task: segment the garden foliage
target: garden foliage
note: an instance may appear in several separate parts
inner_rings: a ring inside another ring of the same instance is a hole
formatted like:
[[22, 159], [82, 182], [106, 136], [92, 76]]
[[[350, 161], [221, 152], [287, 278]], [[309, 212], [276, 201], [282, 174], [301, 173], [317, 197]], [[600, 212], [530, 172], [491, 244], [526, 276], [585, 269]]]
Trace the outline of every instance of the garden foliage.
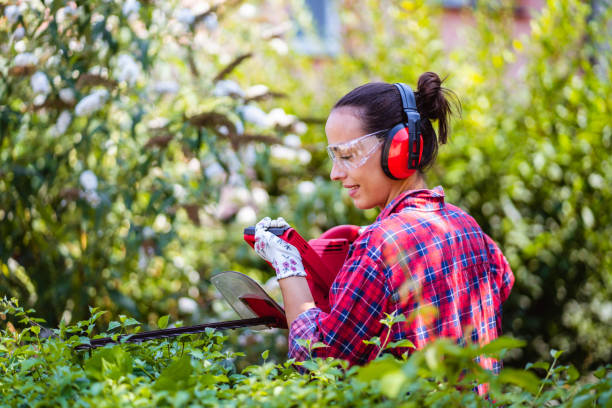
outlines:
[[[258, 363], [237, 371], [235, 363], [243, 354], [226, 347], [224, 334], [212, 330], [201, 335], [188, 335], [172, 340], [153, 341], [137, 345], [126, 343], [88, 351], [75, 351], [73, 347], [84, 342], [93, 334], [96, 322], [105, 312], [91, 308], [91, 317], [74, 325], [63, 325], [46, 333], [32, 313], [5, 299], [2, 303], [3, 330], [0, 334], [0, 406], [30, 406], [101, 407], [134, 406], [208, 407], [225, 406], [239, 407], [336, 406], [356, 407], [363, 406], [413, 407], [438, 406], [517, 406], [538, 407], [550, 402], [567, 407], [612, 406], [612, 366], [600, 367], [591, 378], [581, 378], [574, 366], [557, 364], [562, 352], [553, 352], [553, 361], [530, 364], [526, 370], [504, 369], [497, 377], [485, 371], [472, 359], [481, 354], [497, 356], [507, 349], [519, 346], [523, 343], [503, 336], [481, 349], [473, 345], [464, 347], [441, 340], [399, 361], [386, 353], [365, 366], [348, 368], [344, 361], [315, 359], [296, 364], [307, 370], [306, 374], [299, 374], [289, 361], [278, 364], [268, 360], [268, 351], [263, 353]], [[135, 319], [122, 317], [119, 321], [111, 321], [103, 335], [124, 333], [141, 328]], [[489, 388], [488, 400], [473, 391], [474, 385], [487, 383]], [[166, 315], [159, 323], [163, 328], [168, 321]], [[388, 318], [386, 324], [393, 325], [393, 318]]]
[[[465, 12], [475, 25], [458, 34], [465, 42], [450, 52], [440, 38], [440, 7], [429, 1], [337, 1], [345, 50], [334, 56], [300, 54], [291, 44], [295, 30], [284, 1], [199, 1], [196, 8], [183, 8], [178, 1], [63, 1], [53, 0], [0, 4], [0, 290], [37, 309], [52, 327], [86, 319], [89, 305], [109, 310], [94, 323], [105, 328], [120, 312], [151, 326], [164, 314], [192, 322], [233, 316], [207, 283], [212, 273], [233, 268], [263, 281], [272, 274], [242, 241], [242, 229], [264, 215], [283, 216], [309, 238], [338, 223], [366, 224], [375, 218], [376, 210], [357, 211], [338, 185], [331, 184], [322, 125], [333, 103], [353, 87], [372, 80], [402, 81], [414, 86], [421, 72], [438, 71], [462, 100], [463, 116], [453, 124], [451, 140], [428, 175], [429, 185], [443, 184], [449, 201], [466, 209], [501, 246], [517, 276], [515, 287], [504, 310], [505, 331], [528, 343], [506, 355], [527, 362], [548, 356], [551, 348], [561, 349], [580, 370], [610, 360], [612, 337], [612, 222], [609, 207], [612, 180], [611, 67], [609, 8], [591, 9], [585, 1], [551, 0], [532, 19], [530, 36], [512, 36], [512, 3], [485, 0]], [[260, 352], [265, 348], [285, 349], [277, 334], [262, 337], [230, 335], [230, 341]], [[250, 376], [254, 389], [262, 388], [261, 399], [276, 392], [257, 377], [284, 378], [284, 368], [263, 364], [264, 377]], [[292, 1], [293, 20], [309, 25], [301, 1]], [[51, 339], [44, 347], [55, 347], [69, 359], [65, 344]], [[132, 365], [132, 379], [138, 383], [148, 376]], [[201, 360], [195, 356], [185, 367], [202, 371]], [[93, 379], [87, 378], [67, 388], [89, 387]], [[102, 385], [95, 389], [118, 393], [124, 388]], [[369, 390], [355, 389], [354, 399], [367, 398]], [[127, 355], [149, 352], [134, 346], [120, 346], [132, 350]], [[424, 368], [403, 363], [402, 373]], [[307, 377], [295, 376], [295, 393]], [[71, 363], [57, 372], [79, 371]], [[212, 358], [221, 368], [230, 360]], [[227, 388], [245, 385], [232, 379]], [[357, 381], [349, 370], [346, 381]]]

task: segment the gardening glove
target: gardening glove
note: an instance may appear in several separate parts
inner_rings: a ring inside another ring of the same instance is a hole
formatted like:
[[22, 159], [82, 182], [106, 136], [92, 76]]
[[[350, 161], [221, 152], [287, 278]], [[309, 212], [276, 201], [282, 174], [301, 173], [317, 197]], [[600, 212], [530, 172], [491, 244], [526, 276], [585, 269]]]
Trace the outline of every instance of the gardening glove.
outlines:
[[277, 279], [281, 279], [292, 276], [301, 276], [305, 277], [306, 275], [300, 254], [296, 247], [286, 242], [272, 233], [268, 231], [268, 228], [274, 228], [289, 227], [289, 225], [282, 217], [272, 220], [268, 217], [265, 217], [255, 225], [255, 243], [254, 247], [257, 254], [272, 265], [276, 271]]

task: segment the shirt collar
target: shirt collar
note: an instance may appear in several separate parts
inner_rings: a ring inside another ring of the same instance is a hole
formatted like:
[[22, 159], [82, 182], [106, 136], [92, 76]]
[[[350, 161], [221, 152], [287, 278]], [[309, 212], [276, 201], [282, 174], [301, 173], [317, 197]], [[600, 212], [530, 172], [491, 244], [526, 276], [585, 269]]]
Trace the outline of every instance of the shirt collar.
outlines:
[[382, 211], [377, 218], [377, 222], [387, 217], [393, 213], [399, 212], [407, 208], [423, 211], [436, 211], [444, 208], [444, 199], [445, 195], [442, 186], [437, 186], [431, 190], [427, 189], [413, 190], [408, 190], [403, 192], [391, 201]]

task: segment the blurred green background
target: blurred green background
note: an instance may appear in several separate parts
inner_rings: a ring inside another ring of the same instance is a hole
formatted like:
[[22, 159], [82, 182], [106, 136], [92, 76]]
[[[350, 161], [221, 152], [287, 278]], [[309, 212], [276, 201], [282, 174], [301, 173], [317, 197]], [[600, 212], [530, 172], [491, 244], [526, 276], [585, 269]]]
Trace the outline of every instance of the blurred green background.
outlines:
[[[36, 309], [50, 327], [86, 318], [89, 305], [109, 310], [107, 321], [122, 313], [151, 326], [165, 313], [185, 324], [236, 318], [210, 284], [210, 275], [223, 270], [238, 270], [264, 283], [274, 274], [242, 240], [242, 229], [264, 216], [283, 216], [308, 239], [339, 223], [366, 224], [376, 218], [377, 210], [357, 211], [338, 185], [329, 181], [330, 164], [325, 151], [324, 123], [332, 103], [354, 87], [369, 81], [406, 82], [414, 87], [421, 72], [436, 71], [460, 97], [464, 114], [453, 123], [450, 144], [442, 148], [437, 163], [427, 176], [429, 186], [443, 185], [449, 201], [467, 210], [500, 245], [515, 272], [516, 284], [504, 310], [504, 332], [528, 341], [528, 347], [507, 357], [507, 364], [515, 365], [547, 355], [550, 348], [566, 350], [565, 358], [585, 370], [612, 357], [612, 198], [611, 13], [608, 0], [494, 1], [380, 1], [358, 0], [318, 1], [102, 1], [3, 1], [0, 12], [0, 292]], [[231, 343], [253, 356], [270, 347], [279, 361], [286, 351], [286, 340], [282, 331], [254, 332], [246, 330], [231, 333]]]

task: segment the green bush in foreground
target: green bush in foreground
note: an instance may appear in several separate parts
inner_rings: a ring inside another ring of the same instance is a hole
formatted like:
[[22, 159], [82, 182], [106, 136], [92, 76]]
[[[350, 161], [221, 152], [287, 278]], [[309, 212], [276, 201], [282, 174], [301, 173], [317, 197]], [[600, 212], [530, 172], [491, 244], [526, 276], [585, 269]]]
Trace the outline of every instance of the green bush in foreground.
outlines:
[[[528, 365], [525, 370], [503, 369], [499, 376], [494, 376], [480, 368], [473, 360], [478, 354], [503, 355], [504, 350], [522, 345], [517, 340], [501, 338], [482, 348], [469, 345], [463, 348], [445, 341], [439, 341], [399, 361], [386, 354], [364, 367], [347, 368], [345, 361], [331, 359], [323, 360], [317, 359], [301, 363], [310, 372], [301, 375], [292, 367], [293, 361], [278, 364], [268, 361], [268, 352], [263, 352], [263, 364], [250, 366], [240, 372], [235, 369], [234, 361], [243, 354], [224, 348], [224, 335], [212, 330], [200, 335], [189, 335], [173, 340], [153, 341], [138, 345], [122, 344], [89, 351], [77, 352], [72, 347], [87, 340], [92, 334], [97, 319], [106, 312], [91, 309], [91, 318], [71, 326], [62, 325], [46, 334], [31, 310], [25, 311], [15, 302], [3, 301], [0, 359], [0, 399], [2, 406], [76, 406], [80, 407], [131, 406], [329, 406], [449, 406], [541, 406], [549, 402], [560, 406], [612, 406], [612, 366], [601, 367], [590, 376], [580, 378], [575, 367], [556, 365], [561, 352], [554, 352], [553, 363], [540, 362]], [[120, 322], [111, 322], [103, 336], [124, 333], [131, 327], [141, 328], [135, 319], [122, 317]], [[490, 388], [488, 401], [473, 391], [474, 385], [488, 383]], [[18, 331], [11, 321], [17, 321], [25, 327]], [[158, 324], [164, 328], [167, 323], [167, 317], [162, 317]]]

